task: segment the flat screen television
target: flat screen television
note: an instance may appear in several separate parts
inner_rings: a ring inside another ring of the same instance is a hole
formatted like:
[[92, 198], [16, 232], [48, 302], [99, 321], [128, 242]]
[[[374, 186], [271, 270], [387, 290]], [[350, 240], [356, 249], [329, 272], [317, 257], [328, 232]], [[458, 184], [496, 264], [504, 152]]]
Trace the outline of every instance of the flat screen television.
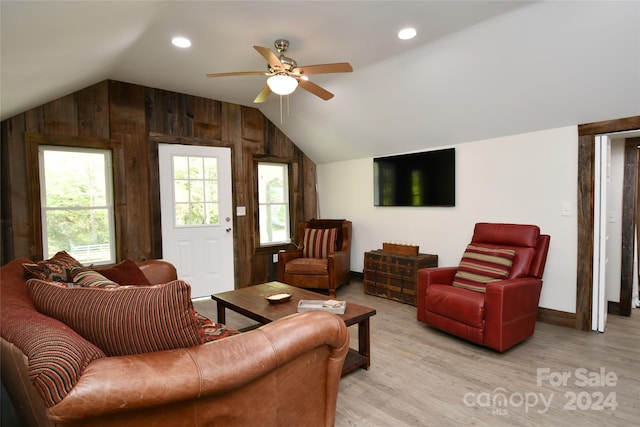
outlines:
[[384, 157], [374, 158], [374, 206], [431, 206], [450, 207], [455, 206], [455, 148], [446, 149]]

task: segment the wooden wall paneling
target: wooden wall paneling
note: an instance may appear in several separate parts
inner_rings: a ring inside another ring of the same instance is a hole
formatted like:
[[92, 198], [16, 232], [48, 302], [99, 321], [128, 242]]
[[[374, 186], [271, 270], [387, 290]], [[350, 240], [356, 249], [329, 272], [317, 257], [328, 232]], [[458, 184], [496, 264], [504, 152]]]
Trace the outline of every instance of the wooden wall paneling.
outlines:
[[21, 114], [2, 122], [2, 159], [1, 163], [2, 171], [1, 193], [2, 211], [2, 265], [16, 257], [29, 257], [31, 241], [30, 234], [30, 208], [27, 195], [28, 182], [27, 182], [25, 145], [23, 136], [25, 127], [25, 115]]
[[259, 154], [264, 152], [265, 146], [265, 133], [266, 119], [260, 111], [254, 108], [243, 106], [241, 115], [241, 128], [243, 145], [251, 154]]
[[306, 219], [316, 218], [322, 215], [318, 210], [317, 187], [317, 181], [316, 166], [306, 155], [302, 154], [303, 175], [302, 182], [304, 190], [303, 197], [303, 214]]
[[122, 220], [121, 233], [118, 240], [123, 242], [123, 249], [118, 258], [123, 259], [143, 260], [152, 257], [151, 218], [151, 206], [149, 192], [149, 166], [145, 110], [145, 91], [143, 87], [135, 85], [111, 81], [109, 85], [110, 99], [110, 121], [111, 139], [122, 144], [124, 160], [124, 188], [120, 189], [124, 195], [124, 204], [115, 207], [120, 210]]
[[594, 178], [595, 140], [593, 136], [579, 136], [578, 179], [578, 203], [577, 207], [578, 223], [577, 283], [576, 308], [576, 328], [587, 331], [591, 329], [591, 317], [593, 270], [593, 257], [594, 253], [593, 236], [594, 218], [593, 214], [594, 204]]
[[24, 131], [28, 132], [43, 133], [45, 132], [44, 123], [44, 106], [40, 106], [27, 111], [24, 113], [24, 117], [25, 123]]
[[163, 110], [164, 104], [164, 91], [152, 88], [145, 88], [145, 110], [147, 129], [148, 132], [155, 132], [161, 134], [170, 134], [168, 131], [169, 126], [167, 122], [167, 117]]
[[194, 97], [186, 94], [177, 94], [177, 99], [176, 124], [178, 133], [186, 137], [194, 137], [194, 110], [193, 103]]
[[158, 145], [159, 141], [150, 137], [148, 146], [149, 184], [150, 214], [151, 240], [151, 258], [162, 258], [162, 230], [161, 213], [159, 160]]
[[621, 271], [620, 294], [620, 315], [630, 316], [631, 314], [634, 262], [634, 253], [635, 233], [625, 233], [624, 230], [635, 230], [635, 208], [637, 196], [637, 187], [638, 165], [637, 160], [638, 146], [640, 143], [640, 138], [630, 138], [625, 140], [624, 159], [623, 186], [622, 227]]
[[[237, 206], [246, 206], [248, 196], [245, 177], [246, 169], [245, 152], [242, 141], [242, 107], [235, 104], [223, 103], [221, 112], [222, 124], [222, 141], [230, 143], [232, 147], [233, 203], [234, 211]], [[251, 235], [251, 231], [248, 227], [247, 221], [239, 222], [234, 214], [235, 223], [234, 228], [234, 265], [236, 284], [236, 289], [251, 284], [251, 268], [245, 268], [250, 265], [253, 258], [253, 248], [246, 237]]]
[[[161, 256], [161, 240], [157, 148], [160, 136], [171, 143], [231, 146], [232, 158], [235, 251], [234, 255], [236, 286], [243, 287], [276, 277], [277, 271], [270, 252], [256, 252], [257, 205], [253, 162], [256, 155], [264, 155], [269, 151], [280, 158], [295, 159], [292, 174], [294, 178], [294, 230], [309, 210], [309, 217], [315, 216], [315, 201], [309, 202], [308, 197], [315, 197], [315, 167], [280, 130], [254, 108], [108, 80], [35, 108], [2, 123], [3, 149], [2, 153], [3, 176], [10, 176], [11, 180], [3, 181], [2, 229], [5, 257], [41, 255], [41, 235], [34, 236], [34, 223], [40, 224], [38, 209], [30, 205], [27, 189], [28, 176], [24, 132], [76, 138], [70, 145], [94, 138], [108, 140], [114, 151], [114, 184], [117, 215], [118, 259], [130, 258], [136, 260]], [[234, 211], [237, 206], [246, 206], [246, 216], [237, 217]], [[312, 177], [313, 183], [305, 183], [306, 177]], [[11, 233], [11, 240], [6, 238], [6, 233]]]
[[221, 119], [222, 103], [219, 101], [212, 100], [199, 97], [194, 97], [193, 102], [194, 124], [194, 136], [205, 139], [216, 140], [222, 140], [222, 128]]
[[78, 117], [77, 94], [74, 93], [52, 101], [44, 105], [44, 129], [43, 133], [48, 134], [52, 134], [78, 136]]
[[194, 136], [194, 124], [193, 97], [189, 95], [157, 89], [145, 88], [145, 102], [149, 119], [148, 128], [149, 131], [168, 135], [177, 135], [186, 137], [190, 137]]
[[82, 90], [77, 93], [78, 123], [78, 136], [95, 137], [109, 139], [109, 86], [107, 80], [96, 84]]

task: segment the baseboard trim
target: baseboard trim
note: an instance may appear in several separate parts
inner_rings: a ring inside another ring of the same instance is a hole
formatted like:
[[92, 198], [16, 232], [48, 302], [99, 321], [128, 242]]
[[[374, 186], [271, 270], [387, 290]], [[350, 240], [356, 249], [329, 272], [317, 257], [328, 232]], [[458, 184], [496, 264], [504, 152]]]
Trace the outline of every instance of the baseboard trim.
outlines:
[[363, 272], [360, 272], [350, 271], [350, 279], [358, 281], [363, 281], [364, 279], [364, 277]]
[[608, 302], [607, 309], [608, 314], [618, 315], [622, 315], [622, 311], [621, 304], [618, 302], [606, 301]]
[[576, 314], [567, 312], [544, 308], [539, 308], [538, 313], [537, 320], [541, 322], [576, 329], [577, 327], [577, 321]]

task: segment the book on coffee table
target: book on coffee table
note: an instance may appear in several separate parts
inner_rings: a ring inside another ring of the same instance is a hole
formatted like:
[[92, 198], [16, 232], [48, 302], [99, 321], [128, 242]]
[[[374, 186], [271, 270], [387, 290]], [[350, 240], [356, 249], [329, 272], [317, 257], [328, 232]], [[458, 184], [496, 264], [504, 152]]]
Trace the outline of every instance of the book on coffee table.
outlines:
[[297, 307], [297, 312], [301, 312], [314, 310], [318, 310], [330, 312], [336, 314], [344, 314], [346, 309], [346, 301], [330, 300], [300, 300]]

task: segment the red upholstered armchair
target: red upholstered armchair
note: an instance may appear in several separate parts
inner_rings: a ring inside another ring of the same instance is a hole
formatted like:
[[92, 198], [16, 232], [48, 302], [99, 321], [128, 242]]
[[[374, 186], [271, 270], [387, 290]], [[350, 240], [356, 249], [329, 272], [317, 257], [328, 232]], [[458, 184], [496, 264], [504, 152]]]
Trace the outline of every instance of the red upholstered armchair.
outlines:
[[300, 222], [298, 236], [299, 240], [298, 249], [278, 253], [278, 267], [279, 281], [297, 287], [313, 289], [327, 289], [330, 297], [335, 297], [337, 287], [349, 283], [350, 265], [350, 250], [352, 225], [351, 221], [330, 219], [311, 219], [313, 220]]
[[466, 250], [458, 267], [430, 268], [418, 270], [417, 319], [445, 332], [502, 352], [533, 335], [536, 321], [543, 274], [551, 236], [541, 234], [538, 225], [479, 223], [475, 225], [473, 238]]

